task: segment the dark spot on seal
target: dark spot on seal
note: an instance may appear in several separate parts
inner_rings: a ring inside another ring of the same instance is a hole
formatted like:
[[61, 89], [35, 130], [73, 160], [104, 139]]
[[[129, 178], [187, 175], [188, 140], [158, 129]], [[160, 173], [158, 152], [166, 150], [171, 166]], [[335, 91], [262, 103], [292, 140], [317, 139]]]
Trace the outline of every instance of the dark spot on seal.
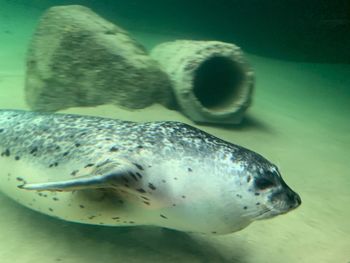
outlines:
[[110, 152], [117, 152], [119, 149], [115, 146], [114, 146], [110, 148]]
[[105, 165], [111, 161], [108, 159], [104, 160], [106, 161], [101, 162], [96, 165], [96, 168], [99, 168]]
[[259, 196], [261, 194], [259, 193], [255, 193], [256, 196]]
[[145, 200], [150, 201], [148, 200], [150, 199], [145, 196], [141, 196], [141, 198], [143, 198]]
[[49, 210], [49, 211], [53, 212], [53, 209], [52, 208], [48, 208]]
[[58, 162], [55, 162], [51, 164], [50, 163], [49, 168], [52, 168], [53, 166], [57, 167], [58, 166]]
[[238, 194], [235, 195], [239, 198], [242, 198], [242, 195]]
[[182, 195], [182, 198], [185, 199], [187, 197], [184, 195]]
[[79, 207], [81, 208], [85, 208], [85, 206], [80, 204]]
[[190, 168], [188, 168], [188, 172], [192, 172], [193, 170]]
[[165, 218], [163, 219], [168, 219], [165, 215], [161, 214], [160, 213], [160, 217]]
[[138, 178], [135, 176], [136, 175], [131, 172], [129, 172], [129, 175], [136, 181], [138, 181]]
[[11, 150], [7, 149], [5, 151], [1, 153], [1, 156], [8, 156], [6, 157], [10, 156], [10, 151]]
[[94, 166], [94, 164], [92, 163], [90, 163], [84, 166], [86, 167], [83, 168], [86, 168]]
[[163, 179], [162, 182], [165, 183], [166, 183], [166, 180]]
[[175, 177], [174, 176], [174, 180], [177, 180], [179, 178]]
[[89, 216], [88, 219], [90, 219], [90, 220], [95, 218], [97, 216], [92, 215], [94, 216]]
[[139, 192], [142, 193], [146, 193], [146, 191], [142, 188], [138, 188], [140, 189], [135, 189]]
[[15, 156], [15, 160], [20, 160], [20, 157], [19, 156]]
[[149, 183], [148, 186], [151, 190], [156, 190], [156, 187], [151, 183]]
[[117, 220], [121, 218], [119, 217], [112, 217], [113, 220]]
[[60, 150], [60, 146], [56, 146], [56, 148], [55, 148], [57, 151]]
[[[130, 186], [128, 184], [124, 184], [125, 187], [129, 188]], [[114, 185], [112, 186], [116, 186], [118, 185]]]
[[78, 147], [82, 145], [79, 143], [75, 143], [75, 147]]
[[256, 204], [257, 206], [260, 205], [260, 202], [257, 202]]
[[79, 172], [79, 170], [75, 170], [71, 172], [71, 175], [74, 176]]
[[144, 204], [149, 205], [151, 204], [147, 201], [143, 201]]
[[35, 146], [30, 152], [30, 154], [36, 154], [36, 153], [38, 150], [37, 146], [36, 148]]
[[215, 231], [210, 232], [213, 234], [214, 234], [218, 233]]
[[129, 221], [130, 224], [134, 224], [136, 222], [132, 221]]
[[129, 183], [129, 180], [125, 177], [123, 176], [121, 177], [122, 179], [125, 183]]
[[177, 205], [175, 204], [171, 205], [174, 207]]
[[140, 178], [142, 178], [142, 175], [138, 172], [136, 172], [136, 175]]
[[249, 207], [246, 206], [244, 206], [243, 209], [245, 210]]
[[55, 201], [56, 201], [60, 200], [56, 197], [51, 198]]
[[0, 133], [4, 131], [4, 129], [0, 129]]
[[[110, 184], [115, 187], [119, 186], [118, 185], [117, 183], [113, 182]], [[128, 188], [130, 186], [127, 184], [123, 184], [126, 185], [127, 185]]]
[[24, 179], [20, 177], [16, 177], [16, 180], [19, 181], [24, 181]]
[[144, 169], [140, 164], [134, 163], [133, 164], [140, 170], [144, 170]]
[[67, 152], [65, 152], [64, 151], [63, 156], [67, 156], [69, 154], [68, 150]]
[[251, 176], [248, 176], [247, 179], [248, 184], [251, 180]]

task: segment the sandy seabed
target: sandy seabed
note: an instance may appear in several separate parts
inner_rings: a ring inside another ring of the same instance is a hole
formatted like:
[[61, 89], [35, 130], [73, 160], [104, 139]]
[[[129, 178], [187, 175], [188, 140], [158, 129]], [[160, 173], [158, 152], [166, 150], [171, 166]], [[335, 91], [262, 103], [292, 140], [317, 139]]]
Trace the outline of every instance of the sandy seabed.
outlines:
[[[248, 263], [279, 262], [288, 263], [297, 262], [314, 263], [333, 262], [350, 263], [350, 174], [349, 170], [350, 126], [350, 66], [295, 63], [247, 55], [257, 74], [257, 85], [253, 104], [243, 124], [237, 127], [198, 126], [219, 137], [257, 151], [278, 165], [287, 183], [302, 196], [303, 204], [298, 209], [286, 215], [269, 220], [257, 222], [240, 232], [224, 236], [212, 236], [190, 235], [173, 231], [149, 227], [115, 228], [83, 225], [57, 220], [22, 207], [0, 193], [0, 263], [59, 262], [71, 263], [114, 262], [227, 262]], [[29, 37], [34, 27], [34, 21], [19, 29], [14, 22], [9, 24], [2, 23], [0, 29], [0, 108], [27, 109], [24, 98], [25, 52]], [[177, 112], [166, 109], [159, 105], [136, 111], [128, 111], [109, 105], [92, 108], [74, 108], [63, 112], [103, 116], [135, 121], [176, 120], [194, 124]], [[168, 36], [148, 35], [144, 33], [137, 36], [144, 43], [156, 43], [158, 39], [170, 39]]]

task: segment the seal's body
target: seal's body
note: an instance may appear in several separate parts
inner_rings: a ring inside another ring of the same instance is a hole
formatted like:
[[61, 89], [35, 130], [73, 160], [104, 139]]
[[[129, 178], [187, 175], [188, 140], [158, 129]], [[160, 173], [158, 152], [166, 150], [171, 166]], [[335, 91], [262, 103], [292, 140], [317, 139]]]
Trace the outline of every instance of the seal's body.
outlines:
[[285, 213], [297, 207], [301, 202], [299, 196], [285, 184], [275, 166], [258, 154], [236, 145], [224, 141], [186, 124], [175, 122], [162, 122], [136, 123], [103, 118], [74, 115], [37, 113], [24, 111], [0, 110], [0, 190], [18, 202], [37, 211], [69, 221], [116, 226], [131, 225], [154, 225], [184, 231], [225, 234], [240, 230], [255, 220], [268, 218]]

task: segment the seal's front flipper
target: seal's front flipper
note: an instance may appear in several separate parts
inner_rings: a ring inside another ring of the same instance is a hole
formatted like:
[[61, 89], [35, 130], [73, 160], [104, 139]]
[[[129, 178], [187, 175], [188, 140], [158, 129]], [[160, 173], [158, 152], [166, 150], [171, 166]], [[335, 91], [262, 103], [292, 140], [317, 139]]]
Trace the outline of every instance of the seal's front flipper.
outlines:
[[[70, 179], [59, 181], [40, 183], [26, 184], [18, 186], [19, 188], [27, 190], [46, 191], [70, 191], [90, 189], [107, 188], [123, 188], [123, 182], [129, 181], [128, 177], [132, 176], [137, 181], [138, 177], [136, 177], [135, 172], [135, 166], [129, 164], [115, 163], [109, 163], [107, 164], [95, 169], [92, 174], [87, 175]], [[141, 174], [137, 172], [141, 178]]]
[[112, 174], [102, 175], [98, 175], [88, 176], [90, 175], [75, 178], [62, 181], [49, 182], [45, 183], [38, 183], [19, 185], [18, 187], [22, 189], [28, 190], [47, 191], [72, 191], [85, 189], [98, 188], [107, 188], [112, 187], [108, 184], [108, 180], [113, 180], [113, 177], [117, 178], [123, 175], [119, 173], [114, 173]]

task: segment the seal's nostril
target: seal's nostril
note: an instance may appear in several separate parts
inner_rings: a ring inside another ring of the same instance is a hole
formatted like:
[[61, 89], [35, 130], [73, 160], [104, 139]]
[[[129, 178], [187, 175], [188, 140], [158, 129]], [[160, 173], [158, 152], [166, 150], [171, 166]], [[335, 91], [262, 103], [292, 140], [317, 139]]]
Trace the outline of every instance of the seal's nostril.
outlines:
[[300, 196], [297, 194], [295, 194], [295, 200], [297, 204], [298, 207], [302, 202]]
[[289, 202], [291, 208], [295, 208], [299, 206], [301, 204], [301, 200], [300, 196], [296, 193], [294, 191], [290, 190], [287, 194], [287, 198]]

